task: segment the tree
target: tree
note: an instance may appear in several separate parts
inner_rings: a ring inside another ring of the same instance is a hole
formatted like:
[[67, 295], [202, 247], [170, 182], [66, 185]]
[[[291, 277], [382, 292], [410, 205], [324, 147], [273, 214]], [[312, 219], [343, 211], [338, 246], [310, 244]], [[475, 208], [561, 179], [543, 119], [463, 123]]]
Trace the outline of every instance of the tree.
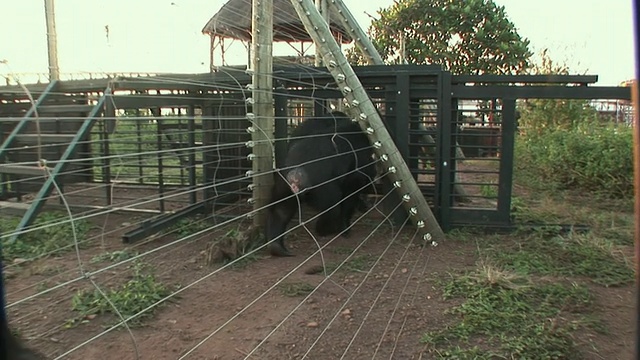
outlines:
[[[400, 63], [402, 59], [401, 48], [404, 39], [405, 62], [417, 64], [439, 64], [454, 74], [478, 74], [487, 73], [498, 74], [521, 73], [529, 66], [529, 59], [532, 54], [529, 50], [529, 40], [520, 37], [513, 23], [509, 21], [502, 6], [498, 6], [491, 0], [397, 0], [391, 7], [378, 11], [379, 19], [373, 20], [368, 31], [376, 47], [387, 63]], [[364, 58], [358, 49], [354, 48], [348, 50], [348, 58], [354, 63], [363, 64]]]
[[[589, 100], [566, 99], [528, 99], [519, 102], [518, 106], [521, 116], [519, 120], [519, 129], [521, 134], [526, 137], [537, 136], [544, 135], [548, 131], [576, 129], [582, 125], [592, 126], [598, 119], [598, 114], [595, 108], [592, 107]], [[570, 69], [565, 63], [553, 61], [549, 53], [548, 49], [543, 49], [540, 53], [540, 58], [538, 62], [533, 62], [527, 72], [531, 74], [539, 74], [570, 75]], [[542, 87], [546, 84], [538, 84]]]

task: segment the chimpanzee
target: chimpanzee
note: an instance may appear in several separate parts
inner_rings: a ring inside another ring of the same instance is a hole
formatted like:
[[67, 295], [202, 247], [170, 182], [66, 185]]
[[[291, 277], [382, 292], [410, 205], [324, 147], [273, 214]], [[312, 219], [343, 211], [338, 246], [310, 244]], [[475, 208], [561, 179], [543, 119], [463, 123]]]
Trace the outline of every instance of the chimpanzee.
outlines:
[[[297, 194], [300, 201], [307, 203], [320, 212], [331, 209], [321, 215], [316, 224], [316, 233], [321, 236], [340, 233], [344, 230], [343, 235], [348, 236], [351, 219], [357, 207], [361, 205], [362, 200], [360, 196], [367, 184], [372, 182], [376, 174], [372, 148], [367, 137], [362, 131], [359, 125], [355, 123], [343, 112], [335, 111], [321, 117], [306, 119], [292, 131], [285, 163], [285, 169], [276, 174], [272, 191], [271, 205], [268, 210], [266, 229], [266, 240], [278, 239], [270, 244], [270, 253], [275, 256], [292, 256], [284, 244], [284, 232], [288, 224], [298, 209], [298, 200], [291, 194]], [[341, 199], [345, 199], [339, 206], [335, 206]]]

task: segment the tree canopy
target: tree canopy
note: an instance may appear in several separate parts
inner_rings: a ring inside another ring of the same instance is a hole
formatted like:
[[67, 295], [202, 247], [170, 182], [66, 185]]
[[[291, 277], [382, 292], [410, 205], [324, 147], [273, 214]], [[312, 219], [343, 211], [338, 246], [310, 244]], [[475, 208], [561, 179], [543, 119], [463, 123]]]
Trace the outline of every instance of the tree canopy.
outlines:
[[[503, 6], [498, 6], [491, 0], [396, 0], [393, 6], [378, 11], [379, 18], [372, 21], [368, 31], [374, 44], [387, 63], [402, 63], [402, 39], [404, 39], [405, 62], [417, 64], [439, 64], [454, 74], [507, 74], [523, 72], [528, 66], [532, 54], [529, 49], [529, 40], [521, 37], [517, 32], [515, 26], [507, 17]], [[364, 58], [357, 48], [349, 49], [348, 57], [353, 63], [364, 64]]]

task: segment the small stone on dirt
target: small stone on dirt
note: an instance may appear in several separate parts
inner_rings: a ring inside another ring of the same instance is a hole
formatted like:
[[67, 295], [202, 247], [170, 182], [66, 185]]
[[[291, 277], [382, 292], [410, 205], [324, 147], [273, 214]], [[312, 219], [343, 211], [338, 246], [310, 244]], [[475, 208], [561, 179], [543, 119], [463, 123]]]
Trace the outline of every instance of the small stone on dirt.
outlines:
[[310, 322], [305, 326], [312, 328], [318, 327], [318, 323], [316, 322]]
[[321, 265], [317, 265], [309, 267], [305, 270], [305, 274], [310, 275], [322, 273], [324, 272], [324, 267]]
[[408, 269], [406, 268], [404, 268], [400, 271], [403, 273], [407, 273], [408, 271]]
[[341, 314], [341, 315], [346, 316], [350, 316], [351, 314], [351, 313], [350, 309], [346, 309], [342, 311]]

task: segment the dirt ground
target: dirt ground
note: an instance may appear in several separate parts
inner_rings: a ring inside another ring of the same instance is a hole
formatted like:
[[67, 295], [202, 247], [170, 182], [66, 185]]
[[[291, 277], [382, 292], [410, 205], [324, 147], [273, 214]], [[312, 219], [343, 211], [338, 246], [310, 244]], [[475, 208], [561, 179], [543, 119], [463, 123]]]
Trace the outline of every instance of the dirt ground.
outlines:
[[[179, 241], [180, 235], [171, 234], [128, 246], [140, 253], [157, 250], [141, 259], [152, 267], [158, 280], [180, 291], [139, 326], [132, 328], [133, 339], [126, 329], [117, 329], [97, 338], [116, 318], [108, 313], [69, 327], [64, 325], [76, 315], [71, 309], [71, 298], [80, 289], [93, 289], [93, 285], [80, 275], [78, 259], [74, 250], [25, 265], [16, 263], [7, 266], [8, 303], [22, 301], [9, 309], [11, 324], [29, 344], [53, 359], [81, 345], [64, 359], [177, 359], [195, 347], [186, 359], [241, 359], [254, 350], [251, 359], [301, 359], [307, 353], [307, 359], [428, 359], [433, 357], [419, 340], [425, 332], [442, 328], [453, 319], [444, 311], [457, 304], [456, 300], [443, 300], [435, 281], [452, 272], [476, 267], [476, 244], [450, 238], [434, 247], [420, 242], [412, 227], [405, 227], [399, 232], [384, 222], [377, 230], [383, 216], [375, 211], [356, 223], [349, 238], [337, 238], [322, 251], [325, 263], [335, 264], [344, 260], [352, 249], [356, 249], [350, 269], [340, 270], [328, 278], [323, 274], [306, 274], [309, 269], [322, 263], [321, 257], [317, 254], [304, 263], [319, 247], [303, 228], [289, 235], [287, 242], [296, 256], [287, 258], [272, 258], [263, 251], [244, 266], [219, 269], [220, 265], [208, 265], [206, 253], [211, 241], [229, 229], [247, 229], [249, 220], [231, 224], [229, 228]], [[634, 340], [634, 287], [610, 288], [591, 286], [596, 302], [597, 312], [608, 327], [608, 334], [586, 335], [578, 340], [586, 359], [631, 359]], [[122, 283], [128, 276], [124, 266], [108, 268], [112, 263], [90, 261], [97, 255], [125, 249], [120, 237], [147, 214], [113, 213], [92, 218], [91, 243], [81, 247], [80, 257], [86, 271], [96, 272], [91, 278], [103, 289]], [[293, 294], [289, 291], [296, 283], [319, 287], [304, 301], [306, 294]], [[53, 290], [33, 299], [27, 297], [48, 288]], [[134, 198], [141, 198], [144, 194], [130, 194]], [[319, 239], [320, 244], [326, 244], [329, 239]]]

